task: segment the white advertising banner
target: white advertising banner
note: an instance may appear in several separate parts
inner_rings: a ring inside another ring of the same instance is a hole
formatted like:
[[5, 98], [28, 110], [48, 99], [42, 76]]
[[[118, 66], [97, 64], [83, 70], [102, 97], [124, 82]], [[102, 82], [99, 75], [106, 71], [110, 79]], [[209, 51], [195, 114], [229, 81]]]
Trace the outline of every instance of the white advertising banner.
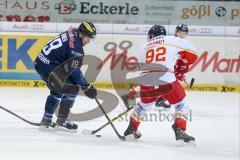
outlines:
[[[54, 33], [59, 33], [64, 31], [71, 26], [76, 28], [81, 24], [79, 23], [48, 23], [16, 22], [0, 22], [0, 31], [5, 32], [23, 32]], [[98, 34], [118, 34], [139, 35], [146, 35], [148, 31], [152, 25], [129, 24], [101, 24], [97, 23], [95, 24], [97, 31]], [[189, 35], [192, 36], [229, 36], [240, 37], [240, 26], [230, 27], [232, 26], [195, 26], [189, 25]], [[164, 25], [167, 31], [168, 36], [169, 35], [174, 35], [174, 34], [176, 27], [175, 25]]]
[[47, 32], [51, 33], [56, 32], [56, 23], [34, 23], [18, 22], [2, 22], [2, 31], [13, 32], [32, 32], [43, 33]]
[[[188, 40], [194, 44], [198, 50], [198, 55], [199, 57], [195, 64], [193, 64], [191, 68], [191, 72], [187, 74], [187, 78], [195, 77], [196, 83], [207, 84], [240, 84], [240, 37], [189, 37]], [[136, 57], [140, 48], [146, 41], [147, 37], [139, 35], [99, 35], [93, 43], [86, 47], [86, 54], [93, 55], [101, 59], [104, 63], [101, 67], [99, 74], [98, 81], [109, 81], [111, 77], [111, 70], [113, 70], [115, 66], [120, 65], [122, 70], [123, 69], [131, 71], [137, 67], [133, 64], [129, 64], [137, 61], [132, 57]], [[123, 58], [117, 59], [116, 55], [124, 53], [129, 57], [125, 59]], [[124, 52], [124, 48], [128, 50]]]
[[[85, 52], [85, 56], [83, 70], [86, 74], [86, 78], [87, 80], [91, 79], [91, 82], [101, 82], [128, 83], [135, 75], [136, 70], [138, 70], [138, 63], [137, 56], [141, 47], [147, 42], [147, 35], [119, 34], [98, 34], [94, 40], [88, 45], [84, 47]], [[198, 50], [198, 59], [191, 67], [190, 72], [186, 75], [189, 81], [193, 76], [195, 79], [195, 84], [210, 84], [214, 85], [218, 84], [225, 85], [231, 85], [240, 86], [240, 37], [193, 36], [186, 37]], [[29, 34], [23, 33], [19, 34], [11, 33], [0, 33], [0, 79], [15, 80], [40, 80], [39, 76], [35, 71], [33, 64], [34, 60], [40, 51], [49, 40], [53, 38], [53, 34], [40, 33]]]

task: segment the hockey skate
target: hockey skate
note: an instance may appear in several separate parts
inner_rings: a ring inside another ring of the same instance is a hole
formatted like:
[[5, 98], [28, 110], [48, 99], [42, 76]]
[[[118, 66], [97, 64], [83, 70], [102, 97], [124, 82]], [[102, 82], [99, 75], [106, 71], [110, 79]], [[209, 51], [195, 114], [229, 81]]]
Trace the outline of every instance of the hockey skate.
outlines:
[[155, 106], [158, 108], [165, 109], [167, 109], [165, 110], [170, 109], [171, 105], [170, 105], [166, 103], [165, 102], [162, 98], [160, 98], [156, 101]]
[[124, 135], [126, 139], [126, 140], [130, 140], [139, 139], [142, 135], [138, 130], [134, 128], [131, 122], [130, 122], [128, 127], [124, 133]]
[[176, 141], [177, 141], [179, 145], [189, 144], [191, 145], [195, 145], [195, 138], [191, 136], [190, 136], [184, 132], [184, 131], [179, 128], [178, 129], [174, 123], [172, 126], [173, 131], [174, 130]]
[[78, 125], [74, 123], [69, 121], [70, 120], [66, 120], [65, 122], [58, 121], [58, 119], [54, 128], [55, 131], [60, 131], [73, 133], [77, 133]]
[[42, 118], [41, 122], [40, 123], [39, 130], [42, 131], [48, 131], [52, 130], [55, 124], [51, 121], [53, 120]]

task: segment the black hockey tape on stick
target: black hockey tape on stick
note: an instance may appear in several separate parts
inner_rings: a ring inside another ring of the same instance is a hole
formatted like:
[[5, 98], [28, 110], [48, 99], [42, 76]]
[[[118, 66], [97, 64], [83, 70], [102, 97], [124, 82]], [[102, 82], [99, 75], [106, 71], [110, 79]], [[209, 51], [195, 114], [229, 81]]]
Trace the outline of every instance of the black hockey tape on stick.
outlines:
[[40, 126], [40, 123], [36, 123], [29, 121], [24, 118], [9, 110], [1, 106], [0, 107], [1, 109], [11, 114], [16, 117], [29, 124], [35, 126]]
[[194, 83], [195, 79], [193, 78], [192, 78], [189, 85], [190, 89], [191, 89]]
[[194, 80], [196, 79], [192, 78], [189, 85], [186, 80], [186, 79], [183, 80], [186, 85], [187, 85], [187, 89], [191, 89], [194, 83]]

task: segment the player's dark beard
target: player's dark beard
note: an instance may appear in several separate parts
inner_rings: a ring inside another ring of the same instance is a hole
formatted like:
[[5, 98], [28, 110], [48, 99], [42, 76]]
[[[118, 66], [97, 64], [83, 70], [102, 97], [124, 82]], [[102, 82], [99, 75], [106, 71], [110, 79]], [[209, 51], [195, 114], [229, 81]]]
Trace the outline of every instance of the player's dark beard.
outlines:
[[84, 45], [82, 39], [84, 38], [79, 38], [81, 42], [82, 46], [85, 46], [85, 43]]

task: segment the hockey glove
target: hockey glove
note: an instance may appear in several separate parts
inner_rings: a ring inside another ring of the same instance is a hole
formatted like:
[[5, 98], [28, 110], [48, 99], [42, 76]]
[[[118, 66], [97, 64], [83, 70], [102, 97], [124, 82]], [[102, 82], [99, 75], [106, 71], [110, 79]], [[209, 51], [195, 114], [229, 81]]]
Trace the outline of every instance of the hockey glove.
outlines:
[[82, 85], [81, 89], [88, 98], [93, 99], [97, 96], [97, 91], [95, 87], [90, 84], [86, 87], [83, 87]]
[[185, 78], [185, 73], [187, 73], [189, 69], [189, 65], [187, 60], [185, 59], [178, 59], [176, 62], [175, 66], [174, 67], [174, 73], [177, 79], [181, 81], [183, 81]]

